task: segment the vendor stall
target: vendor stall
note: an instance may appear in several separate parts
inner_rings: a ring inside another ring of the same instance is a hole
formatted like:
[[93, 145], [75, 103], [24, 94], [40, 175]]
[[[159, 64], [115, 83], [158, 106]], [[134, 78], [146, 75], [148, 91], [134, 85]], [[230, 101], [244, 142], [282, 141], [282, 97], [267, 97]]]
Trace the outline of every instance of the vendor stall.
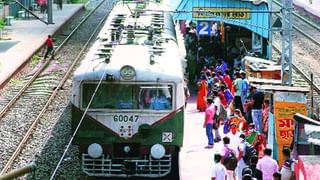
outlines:
[[307, 93], [310, 91], [306, 88], [300, 87], [285, 86], [273, 85], [266, 85], [256, 85], [257, 89], [262, 92], [264, 92], [265, 99], [269, 99], [270, 103], [270, 109], [268, 117], [268, 130], [267, 134], [268, 138], [268, 146], [273, 149], [273, 158], [277, 160], [279, 164], [283, 164], [282, 149], [285, 147], [291, 147], [293, 141], [294, 135], [294, 122], [293, 115], [298, 112], [298, 113], [306, 115], [307, 113]]

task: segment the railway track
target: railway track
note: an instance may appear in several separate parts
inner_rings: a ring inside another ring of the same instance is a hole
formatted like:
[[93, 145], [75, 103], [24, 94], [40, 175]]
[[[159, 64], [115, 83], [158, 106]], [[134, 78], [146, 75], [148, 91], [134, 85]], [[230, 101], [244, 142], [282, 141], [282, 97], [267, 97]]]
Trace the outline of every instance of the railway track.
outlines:
[[61, 57], [57, 60], [52, 59], [39, 63], [35, 70], [22, 77], [16, 88], [12, 91], [15, 95], [1, 101], [2, 107], [0, 114], [0, 143], [3, 145], [0, 151], [0, 175], [6, 173], [10, 168], [22, 166], [34, 160], [35, 156], [35, 152], [39, 152], [41, 144], [43, 144], [48, 137], [49, 132], [43, 129], [39, 129], [42, 133], [43, 137], [37, 135], [42, 141], [33, 149], [26, 150], [22, 151], [29, 142], [34, 132], [38, 130], [37, 126], [40, 122], [43, 124], [47, 123], [51, 128], [46, 128], [51, 129], [54, 125], [56, 121], [48, 122], [42, 122], [41, 119], [45, 114], [48, 108], [67, 80], [70, 74], [88, 45], [92, 40], [97, 31], [105, 20], [112, 6], [112, 1], [98, 1], [100, 2], [75, 28], [65, 30], [58, 38], [56, 51], [56, 55]]
[[[18, 98], [2, 116], [5, 118], [11, 115], [11, 118], [6, 119], [0, 118], [0, 143], [7, 145], [0, 152], [0, 168], [4, 173], [12, 167], [19, 167], [28, 163], [34, 159], [37, 154], [32, 152], [37, 152], [41, 151], [41, 145], [33, 138], [44, 139], [48, 139], [48, 137], [43, 137], [47, 130], [52, 131], [55, 122], [43, 121], [40, 118], [47, 115], [46, 119], [56, 119], [52, 115], [46, 114], [42, 116], [35, 112], [42, 112], [41, 108], [44, 107], [44, 114], [48, 108], [47, 100], [49, 100], [51, 96], [54, 97], [59, 91], [69, 91], [61, 89], [64, 83], [59, 80], [65, 79], [62, 76], [66, 76], [66, 72], [69, 66], [66, 62], [71, 63], [80, 53], [82, 46], [86, 43], [78, 33], [73, 37], [68, 39], [65, 43], [69, 43], [67, 44], [61, 45], [57, 52], [60, 59], [57, 60], [42, 66], [47, 67], [39, 73], [39, 77], [26, 88]], [[23, 142], [20, 149], [13, 159], [11, 163], [3, 164], [8, 162], [9, 156], [5, 155], [6, 153], [13, 154], [14, 149], [18, 146], [17, 143], [10, 145], [12, 140], [17, 138], [24, 139], [20, 136], [25, 133], [18, 133], [20, 128], [25, 130], [29, 127], [33, 120], [41, 121], [40, 125], [35, 125], [30, 131], [32, 136], [32, 139], [27, 138]], [[17, 87], [13, 91], [15, 95], [33, 76], [27, 75], [21, 80], [14, 82]], [[71, 30], [70, 29], [61, 33], [61, 41], [55, 44], [63, 44], [66, 34], [70, 34]], [[93, 25], [91, 27], [87, 25], [84, 31], [83, 29], [83, 34], [91, 34]], [[10, 102], [12, 98], [8, 98], [0, 102], [0, 107], [3, 107]], [[42, 127], [38, 131], [38, 126], [43, 126], [46, 124], [52, 128]], [[5, 122], [10, 128], [2, 129]], [[49, 171], [49, 174], [52, 169], [44, 169], [41, 171]], [[67, 106], [64, 104], [59, 105], [64, 109]], [[49, 111], [53, 111], [53, 107], [49, 107]], [[18, 127], [11, 124], [19, 123]], [[36, 71], [28, 73], [34, 75]], [[68, 156], [66, 159], [67, 162], [69, 158], [73, 158]], [[47, 162], [52, 159], [47, 158]], [[99, 16], [95, 16], [96, 20]], [[308, 75], [304, 76], [308, 79]], [[35, 141], [32, 143], [28, 143], [31, 141]], [[19, 155], [22, 151], [23, 155]], [[306, 78], [305, 81], [309, 81]], [[298, 81], [300, 78], [299, 74]], [[294, 68], [296, 72], [295, 65]]]
[[[293, 79], [292, 77], [293, 84], [294, 86], [305, 87], [312, 89], [314, 91], [309, 93], [307, 99], [308, 107], [308, 111], [311, 112], [312, 108], [314, 113], [318, 114], [318, 118], [319, 116], [319, 107], [318, 105], [320, 101], [320, 90], [318, 85], [314, 84], [313, 80], [311, 80], [311, 78], [307, 74], [294, 64], [292, 64], [293, 72]], [[281, 49], [280, 51], [279, 45], [274, 45], [273, 48], [280, 56], [281, 53]], [[311, 84], [312, 82], [312, 86], [311, 88]]]
[[[307, 18], [294, 11], [293, 12], [293, 21], [292, 19], [293, 25], [293, 29], [298, 32], [304, 35], [304, 37], [308, 39], [314, 43], [315, 45], [320, 46], [320, 33], [319, 35], [320, 30], [320, 26], [315, 23]], [[273, 2], [278, 6], [277, 10], [279, 10], [281, 5], [282, 4], [278, 1], [274, 0]], [[277, 18], [281, 16], [277, 14]], [[301, 28], [302, 26], [303, 28], [303, 29]]]
[[[319, 118], [318, 106], [320, 99], [320, 73], [318, 73], [317, 64], [315, 63], [320, 63], [319, 54], [318, 50], [320, 46], [320, 27], [314, 22], [309, 19], [309, 18], [302, 15], [295, 11], [293, 11], [293, 18], [292, 22], [293, 32], [292, 42], [293, 54], [292, 53], [293, 59], [292, 67], [293, 69], [293, 84], [296, 86], [307, 86], [312, 84], [312, 92], [308, 97], [309, 111], [313, 108], [313, 112], [317, 112]], [[274, 49], [279, 55], [281, 52], [280, 47], [280, 43], [279, 39], [281, 38], [279, 34], [274, 33], [273, 35], [278, 40], [274, 45]], [[273, 10], [279, 10], [281, 7], [281, 3], [278, 1], [273, 1]], [[310, 78], [310, 74], [313, 74], [313, 79]], [[281, 17], [277, 13], [276, 17]]]

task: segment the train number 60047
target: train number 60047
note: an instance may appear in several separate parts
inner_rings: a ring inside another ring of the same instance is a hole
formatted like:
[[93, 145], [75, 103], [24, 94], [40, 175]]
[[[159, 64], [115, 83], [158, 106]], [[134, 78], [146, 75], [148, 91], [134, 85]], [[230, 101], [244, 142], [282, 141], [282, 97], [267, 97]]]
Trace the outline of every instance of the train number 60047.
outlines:
[[130, 116], [126, 115], [114, 115], [113, 118], [114, 122], [137, 122], [139, 118], [139, 115], [128, 115]]

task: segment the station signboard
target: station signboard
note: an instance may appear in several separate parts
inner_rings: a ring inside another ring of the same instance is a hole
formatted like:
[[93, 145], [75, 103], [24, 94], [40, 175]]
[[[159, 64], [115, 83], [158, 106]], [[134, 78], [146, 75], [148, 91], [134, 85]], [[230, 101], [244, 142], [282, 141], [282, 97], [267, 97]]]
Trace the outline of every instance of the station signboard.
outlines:
[[192, 17], [195, 18], [212, 18], [219, 17], [229, 19], [248, 19], [252, 18], [249, 16], [251, 15], [250, 10], [249, 8], [223, 8], [205, 7], [193, 7], [192, 10]]

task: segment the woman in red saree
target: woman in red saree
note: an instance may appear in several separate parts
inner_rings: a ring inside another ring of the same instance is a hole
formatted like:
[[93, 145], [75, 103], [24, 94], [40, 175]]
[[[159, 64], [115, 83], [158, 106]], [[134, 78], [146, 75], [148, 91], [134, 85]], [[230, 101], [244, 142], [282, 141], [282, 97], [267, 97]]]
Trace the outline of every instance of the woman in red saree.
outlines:
[[207, 89], [207, 86], [206, 77], [207, 76], [203, 75], [201, 76], [201, 80], [198, 85], [197, 103], [197, 108], [200, 112], [204, 112], [206, 108]]

